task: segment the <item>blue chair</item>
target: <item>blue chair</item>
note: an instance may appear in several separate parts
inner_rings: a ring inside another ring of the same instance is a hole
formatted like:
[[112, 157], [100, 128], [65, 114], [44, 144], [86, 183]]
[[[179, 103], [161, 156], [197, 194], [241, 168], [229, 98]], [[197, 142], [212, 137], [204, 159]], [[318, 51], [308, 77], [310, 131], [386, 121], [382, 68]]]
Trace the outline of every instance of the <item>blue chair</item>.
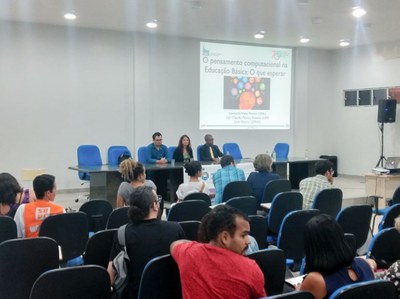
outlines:
[[329, 299], [363, 299], [370, 298], [368, 299], [379, 298], [392, 299], [396, 298], [395, 293], [395, 287], [393, 283], [389, 281], [381, 280], [371, 280], [373, 281], [360, 282], [347, 285], [337, 289], [334, 293], [330, 295]]
[[327, 214], [335, 218], [340, 211], [342, 206], [343, 193], [340, 189], [337, 188], [325, 189], [317, 193], [315, 197], [311, 209], [317, 209], [321, 211], [321, 213]]
[[378, 226], [378, 230], [380, 231], [386, 228], [394, 227], [394, 221], [399, 215], [400, 217], [400, 204], [395, 204], [385, 209], [386, 210], [384, 215], [381, 221]]
[[148, 146], [142, 146], [138, 148], [138, 161], [143, 164], [146, 164], [148, 160], [149, 155], [149, 151], [147, 147]]
[[279, 231], [277, 243], [277, 247], [281, 249], [285, 252], [287, 264], [288, 266], [293, 267], [291, 271], [297, 271], [300, 269], [301, 261], [305, 255], [304, 242], [304, 228], [306, 223], [312, 218], [320, 214], [319, 210], [309, 209], [311, 210], [299, 210], [291, 212], [285, 216], [283, 220]]
[[108, 164], [111, 165], [118, 165], [118, 158], [123, 154], [129, 154], [131, 157], [132, 155], [128, 147], [124, 146], [116, 145], [118, 146], [110, 146], [108, 149]]
[[370, 229], [370, 225], [372, 216], [372, 207], [369, 205], [356, 205], [354, 206], [350, 206], [341, 210], [337, 216], [336, 220], [342, 228], [344, 233], [351, 233], [355, 235], [356, 239], [356, 246], [357, 250], [361, 248], [367, 240]]
[[372, 240], [369, 245], [367, 256], [368, 258], [372, 258], [385, 267], [383, 268], [388, 268], [391, 264], [400, 259], [400, 233], [394, 228], [386, 228], [377, 233]]
[[[376, 216], [381, 215], [386, 215], [384, 214], [388, 211], [389, 207], [387, 207], [380, 209], [377, 208], [377, 203], [375, 207], [373, 210], [374, 217], [373, 215], [372, 231], [374, 229], [375, 225]], [[397, 204], [399, 204], [400, 202], [400, 185], [394, 192], [392, 199], [389, 201], [390, 205]], [[378, 198], [375, 198], [376, 202], [377, 202]]]
[[198, 145], [196, 150], [197, 154], [197, 160], [200, 161], [204, 161], [201, 159], [200, 150], [203, 145]]
[[279, 234], [283, 220], [287, 214], [293, 211], [300, 210], [302, 209], [303, 198], [301, 193], [292, 191], [278, 193], [273, 199], [267, 219], [268, 223], [268, 235], [267, 242], [274, 242]]
[[223, 145], [223, 151], [224, 155], [230, 155], [235, 159], [239, 160], [243, 158], [241, 152], [239, 145], [236, 143], [226, 143], [224, 144]]
[[[92, 166], [101, 166], [102, 164], [102, 160], [99, 148], [95, 145], [80, 145], [77, 150], [78, 165], [79, 167]], [[90, 181], [90, 174], [86, 172], [78, 172], [79, 177], [81, 180]]]
[[303, 299], [314, 299], [314, 297], [310, 292], [304, 291], [294, 291], [290, 292], [277, 295], [265, 297], [260, 299], [262, 299]]
[[173, 155], [177, 147], [178, 146], [169, 146], [168, 149], [167, 154], [167, 158], [168, 160], [172, 160], [173, 159]]
[[276, 159], [286, 159], [288, 158], [289, 148], [289, 144], [287, 143], [277, 143], [274, 148], [273, 153], [275, 153], [276, 157]]

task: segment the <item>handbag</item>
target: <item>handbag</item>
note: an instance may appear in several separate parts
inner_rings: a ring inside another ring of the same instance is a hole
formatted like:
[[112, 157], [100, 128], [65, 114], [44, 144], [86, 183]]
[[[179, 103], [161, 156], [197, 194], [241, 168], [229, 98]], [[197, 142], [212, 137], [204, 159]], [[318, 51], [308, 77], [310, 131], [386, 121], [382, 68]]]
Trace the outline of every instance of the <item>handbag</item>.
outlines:
[[118, 243], [122, 246], [122, 250], [118, 254], [113, 260], [112, 263], [113, 269], [115, 270], [116, 274], [114, 283], [115, 297], [119, 299], [126, 298], [128, 293], [130, 278], [129, 268], [130, 264], [130, 259], [127, 252], [125, 230], [126, 232], [126, 225], [122, 225], [118, 230], [117, 235], [118, 239]]

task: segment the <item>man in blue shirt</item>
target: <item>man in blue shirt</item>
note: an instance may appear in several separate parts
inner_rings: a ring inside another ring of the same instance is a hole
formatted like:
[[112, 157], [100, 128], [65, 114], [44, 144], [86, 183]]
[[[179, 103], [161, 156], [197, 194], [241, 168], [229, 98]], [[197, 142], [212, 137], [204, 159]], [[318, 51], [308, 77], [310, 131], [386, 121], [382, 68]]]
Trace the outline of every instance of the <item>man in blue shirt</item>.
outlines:
[[236, 168], [235, 163], [233, 157], [229, 155], [226, 155], [221, 158], [220, 163], [222, 168], [215, 172], [213, 176], [213, 181], [215, 189], [215, 204], [218, 204], [222, 202], [222, 197], [223, 191], [226, 185], [231, 182], [236, 181], [244, 181], [245, 179], [244, 171], [242, 169]]
[[148, 148], [149, 156], [147, 160], [147, 163], [156, 164], [165, 164], [169, 163], [169, 162], [167, 158], [168, 148], [164, 145], [162, 143], [162, 135], [160, 132], [156, 132], [152, 135], [153, 141], [153, 143], [149, 144], [147, 148]]

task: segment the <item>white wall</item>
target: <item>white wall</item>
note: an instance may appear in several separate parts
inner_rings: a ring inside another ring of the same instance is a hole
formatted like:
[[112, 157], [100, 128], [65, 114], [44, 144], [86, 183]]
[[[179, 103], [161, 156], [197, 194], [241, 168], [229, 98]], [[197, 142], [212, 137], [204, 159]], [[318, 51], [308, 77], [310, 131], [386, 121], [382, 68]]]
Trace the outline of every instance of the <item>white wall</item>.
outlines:
[[[240, 143], [244, 156], [253, 157], [260, 152], [271, 151], [275, 142], [282, 141], [290, 143], [292, 156], [303, 156], [307, 149], [311, 158], [324, 154], [338, 154], [340, 173], [360, 175], [371, 168], [379, 157], [379, 146], [375, 107], [344, 108], [342, 89], [400, 85], [396, 73], [399, 63], [398, 59], [388, 61], [374, 55], [368, 49], [331, 51], [300, 48], [294, 50], [294, 82], [291, 130], [253, 131], [234, 131], [226, 130], [204, 131], [198, 129], [199, 89], [199, 40], [143, 34], [2, 22], [0, 26], [0, 108], [1, 144], [0, 171], [7, 171], [19, 178], [23, 167], [46, 168], [48, 172], [56, 175], [59, 189], [78, 188], [80, 184], [76, 173], [66, 168], [71, 165], [76, 165], [76, 149], [79, 144], [98, 144], [105, 162], [108, 145], [124, 144], [133, 149], [151, 142], [151, 134], [156, 131], [163, 132], [165, 145], [176, 145], [181, 134], [189, 134], [195, 147], [203, 142], [203, 135], [211, 132], [220, 146], [225, 142], [236, 141]], [[399, 128], [398, 123], [385, 125], [385, 155], [399, 155], [400, 143], [394, 140]]]

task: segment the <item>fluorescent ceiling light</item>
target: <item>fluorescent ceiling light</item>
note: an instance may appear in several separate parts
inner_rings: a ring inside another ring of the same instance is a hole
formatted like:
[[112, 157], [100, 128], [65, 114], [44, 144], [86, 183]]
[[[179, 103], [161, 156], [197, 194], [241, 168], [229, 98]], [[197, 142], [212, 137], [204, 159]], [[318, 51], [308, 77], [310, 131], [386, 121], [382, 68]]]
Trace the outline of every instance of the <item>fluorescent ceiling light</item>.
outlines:
[[158, 27], [157, 20], [153, 20], [147, 23], [146, 24], [147, 27], [151, 29], [157, 28]]
[[254, 34], [254, 38], [259, 39], [261, 39], [265, 37], [265, 31], [260, 31]]
[[350, 45], [350, 41], [348, 40], [343, 40], [345, 39], [341, 40], [340, 41], [339, 45], [342, 47], [346, 47]]
[[353, 10], [352, 15], [357, 18], [359, 18], [366, 14], [367, 13], [363, 8], [359, 7], [353, 7]]
[[77, 17], [74, 11], [72, 11], [64, 14], [64, 18], [68, 20], [75, 20]]
[[301, 42], [299, 43], [306, 43], [310, 42], [310, 39], [307, 37], [301, 37], [299, 41]]

